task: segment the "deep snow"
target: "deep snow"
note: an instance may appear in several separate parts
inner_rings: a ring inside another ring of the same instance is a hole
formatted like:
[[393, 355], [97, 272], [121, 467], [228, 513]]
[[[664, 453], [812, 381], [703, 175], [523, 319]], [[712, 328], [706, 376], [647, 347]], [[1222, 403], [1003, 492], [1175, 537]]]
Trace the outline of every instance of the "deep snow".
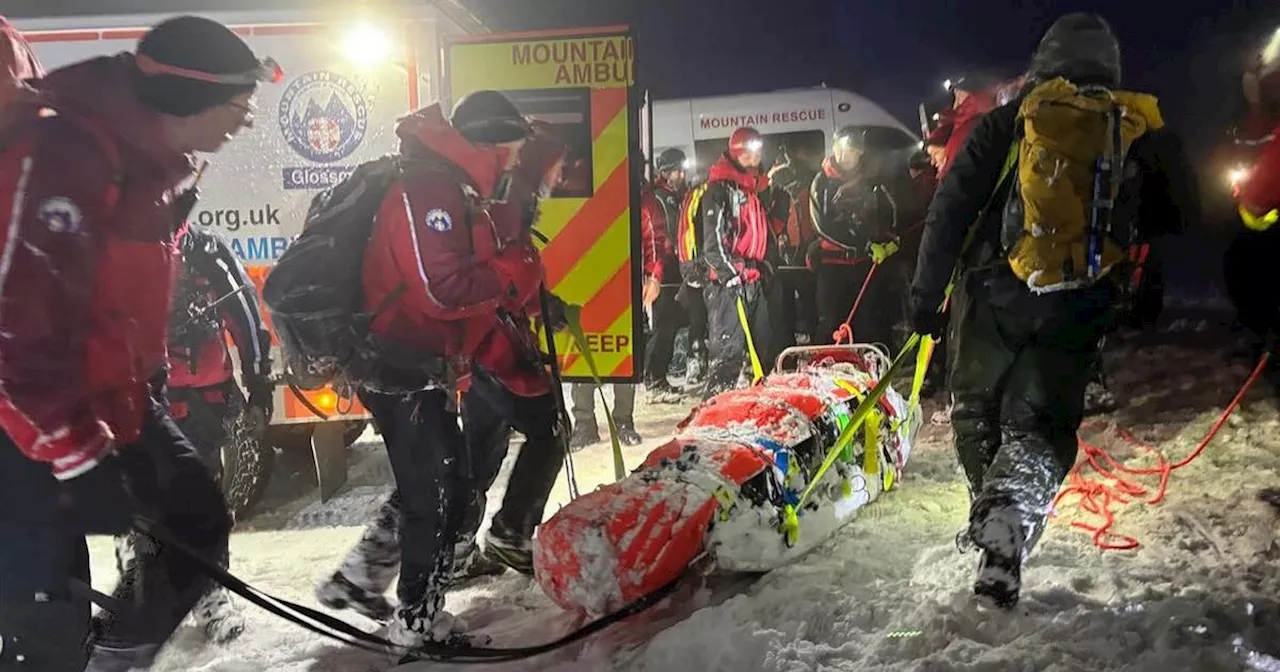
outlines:
[[[685, 587], [678, 599], [568, 651], [496, 669], [620, 670], [765, 670], [773, 672], [891, 670], [1123, 670], [1127, 671], [1210, 670], [1273, 669], [1280, 654], [1280, 515], [1254, 497], [1260, 487], [1280, 484], [1280, 417], [1272, 386], [1262, 383], [1202, 458], [1174, 475], [1167, 500], [1159, 506], [1130, 505], [1119, 515], [1117, 530], [1141, 539], [1141, 550], [1099, 553], [1086, 535], [1067, 526], [1080, 512], [1069, 503], [1041, 542], [1028, 568], [1022, 602], [1012, 614], [981, 612], [967, 590], [976, 556], [959, 554], [952, 540], [965, 518], [967, 496], [950, 452], [948, 428], [926, 425], [899, 488], [864, 509], [853, 523], [802, 560], [757, 580], [715, 579], [714, 587]], [[1120, 342], [1109, 355], [1114, 389], [1127, 406], [1109, 418], [1179, 458], [1195, 445], [1249, 372], [1241, 363], [1227, 363], [1221, 350], [1201, 346], [1229, 339], [1212, 325], [1192, 323], [1157, 346]], [[232, 540], [233, 571], [256, 586], [287, 598], [310, 602], [314, 580], [334, 569], [360, 528], [317, 525], [359, 525], [387, 490], [385, 463], [375, 445], [365, 453], [354, 483], [342, 497], [321, 508], [302, 498], [252, 522]], [[230, 648], [207, 647], [196, 630], [184, 627], [156, 669], [163, 670], [313, 672], [383, 670], [394, 666], [386, 657], [344, 649], [244, 605], [250, 630]], [[451, 595], [448, 606], [501, 646], [539, 643], [574, 628], [575, 619], [558, 611], [530, 580], [508, 575]], [[629, 467], [664, 439], [685, 409], [641, 403], [636, 414], [647, 444], [627, 451]], [[613, 477], [609, 448], [601, 444], [577, 455], [579, 485], [586, 490]], [[108, 540], [93, 542], [95, 584], [107, 588], [113, 580]], [[456, 669], [439, 664], [415, 664], [405, 670]], [[1138, 453], [1117, 443], [1114, 453], [1127, 459]], [[567, 498], [562, 481], [553, 501]]]

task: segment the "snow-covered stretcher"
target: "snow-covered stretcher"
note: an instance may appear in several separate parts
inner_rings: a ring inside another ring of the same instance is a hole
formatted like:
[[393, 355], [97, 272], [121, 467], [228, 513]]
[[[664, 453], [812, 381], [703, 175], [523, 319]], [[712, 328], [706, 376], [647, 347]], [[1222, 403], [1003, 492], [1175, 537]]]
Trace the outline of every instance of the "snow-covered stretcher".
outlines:
[[614, 611], [677, 579], [695, 559], [704, 558], [720, 570], [765, 572], [789, 563], [831, 537], [864, 506], [897, 483], [920, 425], [920, 411], [890, 386], [845, 449], [811, 489], [809, 484], [856, 408], [890, 367], [886, 354], [870, 345], [791, 348], [780, 356], [774, 372], [753, 386], [721, 393], [698, 406], [678, 427], [675, 438], [652, 452], [638, 469], [624, 479], [571, 501], [540, 527], [534, 547], [536, 577], [543, 590], [562, 608], [598, 615]]

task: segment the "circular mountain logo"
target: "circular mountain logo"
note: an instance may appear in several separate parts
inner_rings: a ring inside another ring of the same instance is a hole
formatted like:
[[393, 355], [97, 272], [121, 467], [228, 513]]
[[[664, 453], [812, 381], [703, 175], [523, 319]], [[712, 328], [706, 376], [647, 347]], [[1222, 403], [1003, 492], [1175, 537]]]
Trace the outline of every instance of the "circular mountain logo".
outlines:
[[360, 89], [354, 82], [331, 71], [320, 70], [302, 74], [289, 84], [282, 96], [279, 107], [279, 123], [283, 136], [292, 148], [303, 157], [318, 163], [329, 163], [341, 160], [352, 154], [362, 141], [367, 131], [369, 110], [367, 102]]

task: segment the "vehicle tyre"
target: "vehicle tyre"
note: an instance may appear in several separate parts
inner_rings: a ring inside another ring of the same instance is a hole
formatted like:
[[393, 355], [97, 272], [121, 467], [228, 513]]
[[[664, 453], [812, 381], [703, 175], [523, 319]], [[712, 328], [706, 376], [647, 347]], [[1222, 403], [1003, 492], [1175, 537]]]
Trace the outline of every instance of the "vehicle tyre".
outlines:
[[266, 492], [275, 464], [275, 449], [264, 440], [263, 421], [259, 409], [246, 409], [237, 399], [235, 403], [236, 409], [225, 421], [226, 437], [221, 449], [222, 474], [221, 487], [233, 517], [237, 521], [247, 518]]

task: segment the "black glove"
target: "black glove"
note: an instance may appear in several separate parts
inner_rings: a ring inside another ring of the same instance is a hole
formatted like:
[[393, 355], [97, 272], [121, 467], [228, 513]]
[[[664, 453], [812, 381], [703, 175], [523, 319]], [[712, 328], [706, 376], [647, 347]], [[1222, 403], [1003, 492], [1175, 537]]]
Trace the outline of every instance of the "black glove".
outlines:
[[568, 328], [568, 322], [566, 313], [567, 303], [557, 295], [549, 292], [547, 296], [547, 314], [543, 318], [550, 329], [552, 333], [558, 333]]
[[[248, 407], [261, 409], [268, 422], [273, 414], [274, 406], [274, 394], [275, 384], [265, 375], [250, 374], [245, 376], [244, 381], [248, 396]], [[267, 366], [265, 370], [270, 370]]]
[[931, 301], [923, 301], [913, 298], [911, 314], [911, 325], [914, 332], [923, 336], [929, 336], [937, 339], [945, 333], [948, 321], [948, 313], [939, 311], [937, 305]]
[[129, 482], [122, 460], [114, 455], [108, 455], [89, 471], [72, 478], [59, 482], [58, 507], [63, 519], [74, 529], [90, 534], [122, 534], [131, 527], [135, 516], [135, 498], [130, 489]]

